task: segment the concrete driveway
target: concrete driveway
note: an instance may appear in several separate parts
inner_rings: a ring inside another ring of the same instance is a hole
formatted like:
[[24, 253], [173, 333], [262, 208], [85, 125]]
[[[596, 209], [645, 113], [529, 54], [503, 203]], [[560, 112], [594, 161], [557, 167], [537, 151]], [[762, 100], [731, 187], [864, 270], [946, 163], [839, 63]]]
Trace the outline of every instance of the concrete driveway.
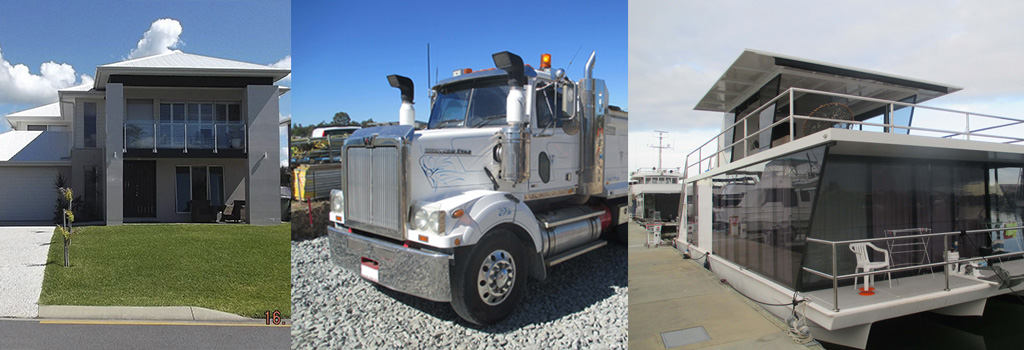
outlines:
[[38, 304], [50, 240], [55, 226], [6, 226], [0, 228], [0, 317], [33, 318], [38, 315]]

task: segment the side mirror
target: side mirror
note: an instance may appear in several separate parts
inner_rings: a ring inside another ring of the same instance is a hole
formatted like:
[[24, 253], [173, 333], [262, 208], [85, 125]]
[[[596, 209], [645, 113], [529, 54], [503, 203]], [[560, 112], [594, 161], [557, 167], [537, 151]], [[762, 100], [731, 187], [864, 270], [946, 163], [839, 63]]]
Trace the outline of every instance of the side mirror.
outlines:
[[566, 83], [561, 85], [562, 98], [561, 111], [564, 118], [562, 118], [562, 130], [569, 135], [575, 135], [580, 129], [580, 122], [577, 111], [580, 104], [574, 85], [570, 83]]

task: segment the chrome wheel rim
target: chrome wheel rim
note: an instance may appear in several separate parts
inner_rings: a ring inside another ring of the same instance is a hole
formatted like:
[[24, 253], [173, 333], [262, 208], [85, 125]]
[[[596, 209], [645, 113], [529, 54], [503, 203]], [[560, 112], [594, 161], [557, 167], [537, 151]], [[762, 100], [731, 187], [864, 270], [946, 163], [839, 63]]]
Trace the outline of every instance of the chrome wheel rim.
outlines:
[[510, 253], [504, 250], [496, 250], [487, 256], [484, 260], [478, 272], [478, 278], [477, 285], [480, 298], [487, 304], [493, 306], [500, 304], [507, 298], [515, 284], [516, 273], [514, 260]]

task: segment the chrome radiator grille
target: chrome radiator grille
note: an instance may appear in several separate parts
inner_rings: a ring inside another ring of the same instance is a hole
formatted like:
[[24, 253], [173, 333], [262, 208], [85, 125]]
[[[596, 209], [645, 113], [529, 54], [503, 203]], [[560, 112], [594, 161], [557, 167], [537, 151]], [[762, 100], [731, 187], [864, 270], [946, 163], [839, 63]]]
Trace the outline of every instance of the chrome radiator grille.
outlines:
[[346, 173], [345, 212], [345, 221], [348, 226], [365, 230], [388, 237], [400, 240], [404, 239], [402, 207], [402, 184], [401, 150], [396, 147], [378, 147], [372, 148], [353, 147], [347, 148], [345, 169]]

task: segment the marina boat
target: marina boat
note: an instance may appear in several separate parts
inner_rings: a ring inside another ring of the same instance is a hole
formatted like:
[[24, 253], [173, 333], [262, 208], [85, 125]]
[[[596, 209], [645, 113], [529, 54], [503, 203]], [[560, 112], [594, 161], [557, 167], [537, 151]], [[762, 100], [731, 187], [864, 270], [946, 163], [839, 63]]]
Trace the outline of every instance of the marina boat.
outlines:
[[678, 168], [665, 169], [651, 168], [643, 168], [632, 173], [630, 177], [630, 197], [633, 219], [639, 223], [662, 222], [665, 227], [674, 230], [678, 223], [680, 196], [682, 175]]
[[1021, 249], [1024, 164], [1024, 120], [921, 105], [928, 101], [963, 89], [956, 86], [748, 49], [730, 66], [694, 109], [724, 113], [722, 132], [686, 156], [680, 214], [690, 223], [675, 241], [677, 248], [705, 265], [731, 286], [798, 330], [805, 323], [814, 339], [864, 349], [874, 322], [926, 311], [955, 316], [981, 316], [988, 298], [1024, 289], [1017, 286], [1024, 271]]

